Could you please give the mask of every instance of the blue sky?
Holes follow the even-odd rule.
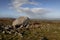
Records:
[[[45,19],[60,19],[60,0],[21,0],[23,1],[19,0],[12,0],[14,1],[10,0],[0,0],[0,17],[7,17],[16,18],[22,16],[27,16],[31,18]]]

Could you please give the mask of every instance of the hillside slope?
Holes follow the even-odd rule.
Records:
[[[11,40],[40,40],[42,37],[46,37],[48,40],[60,40],[60,22],[52,22],[52,21],[37,21],[37,20],[30,20],[30,23],[29,23],[30,24],[29,27],[26,29],[26,28],[22,28],[20,29],[20,32],[22,34],[22,37],[18,35],[15,36],[13,34],[10,34],[10,35],[7,34],[2,34],[2,35],[0,35],[2,38],[7,39],[9,40],[9,38],[12,38]],[[13,22],[14,19],[4,19],[4,20],[0,19],[0,23],[6,24],[6,25],[11,25],[12,22]],[[12,37],[13,35],[14,37]],[[3,37],[2,36],[3,35]],[[4,36],[4,35],[6,35]],[[5,36],[7,36],[5,37]],[[8,37],[9,36],[9,38]],[[8,35],[8,36],[7,35]]]

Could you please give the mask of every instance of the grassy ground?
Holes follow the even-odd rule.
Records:
[[[16,35],[12,34],[1,34],[0,32],[0,38],[3,38],[0,40],[39,40],[43,37],[45,37],[50,40],[60,40],[60,22],[47,21],[41,21],[31,20],[30,23],[29,28],[25,29],[27,28],[21,28],[20,30],[20,34],[21,32],[22,36],[17,33]],[[7,24],[11,24],[13,20],[11,21],[8,20],[7,23],[6,20],[4,20],[6,21],[2,20],[4,21],[1,21],[0,22],[3,22],[1,23],[5,22],[3,23],[5,24],[9,23]]]

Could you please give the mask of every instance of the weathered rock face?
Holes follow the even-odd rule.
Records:
[[[13,24],[14,28],[25,27],[27,26],[29,22],[29,18],[27,17],[22,17],[24,16],[17,18],[14,22],[13,20],[12,26]]]

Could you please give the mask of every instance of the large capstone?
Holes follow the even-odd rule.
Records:
[[[14,20],[12,24],[14,28],[25,27],[29,24],[29,18],[27,17],[22,17],[24,16],[20,17],[15,20]]]

